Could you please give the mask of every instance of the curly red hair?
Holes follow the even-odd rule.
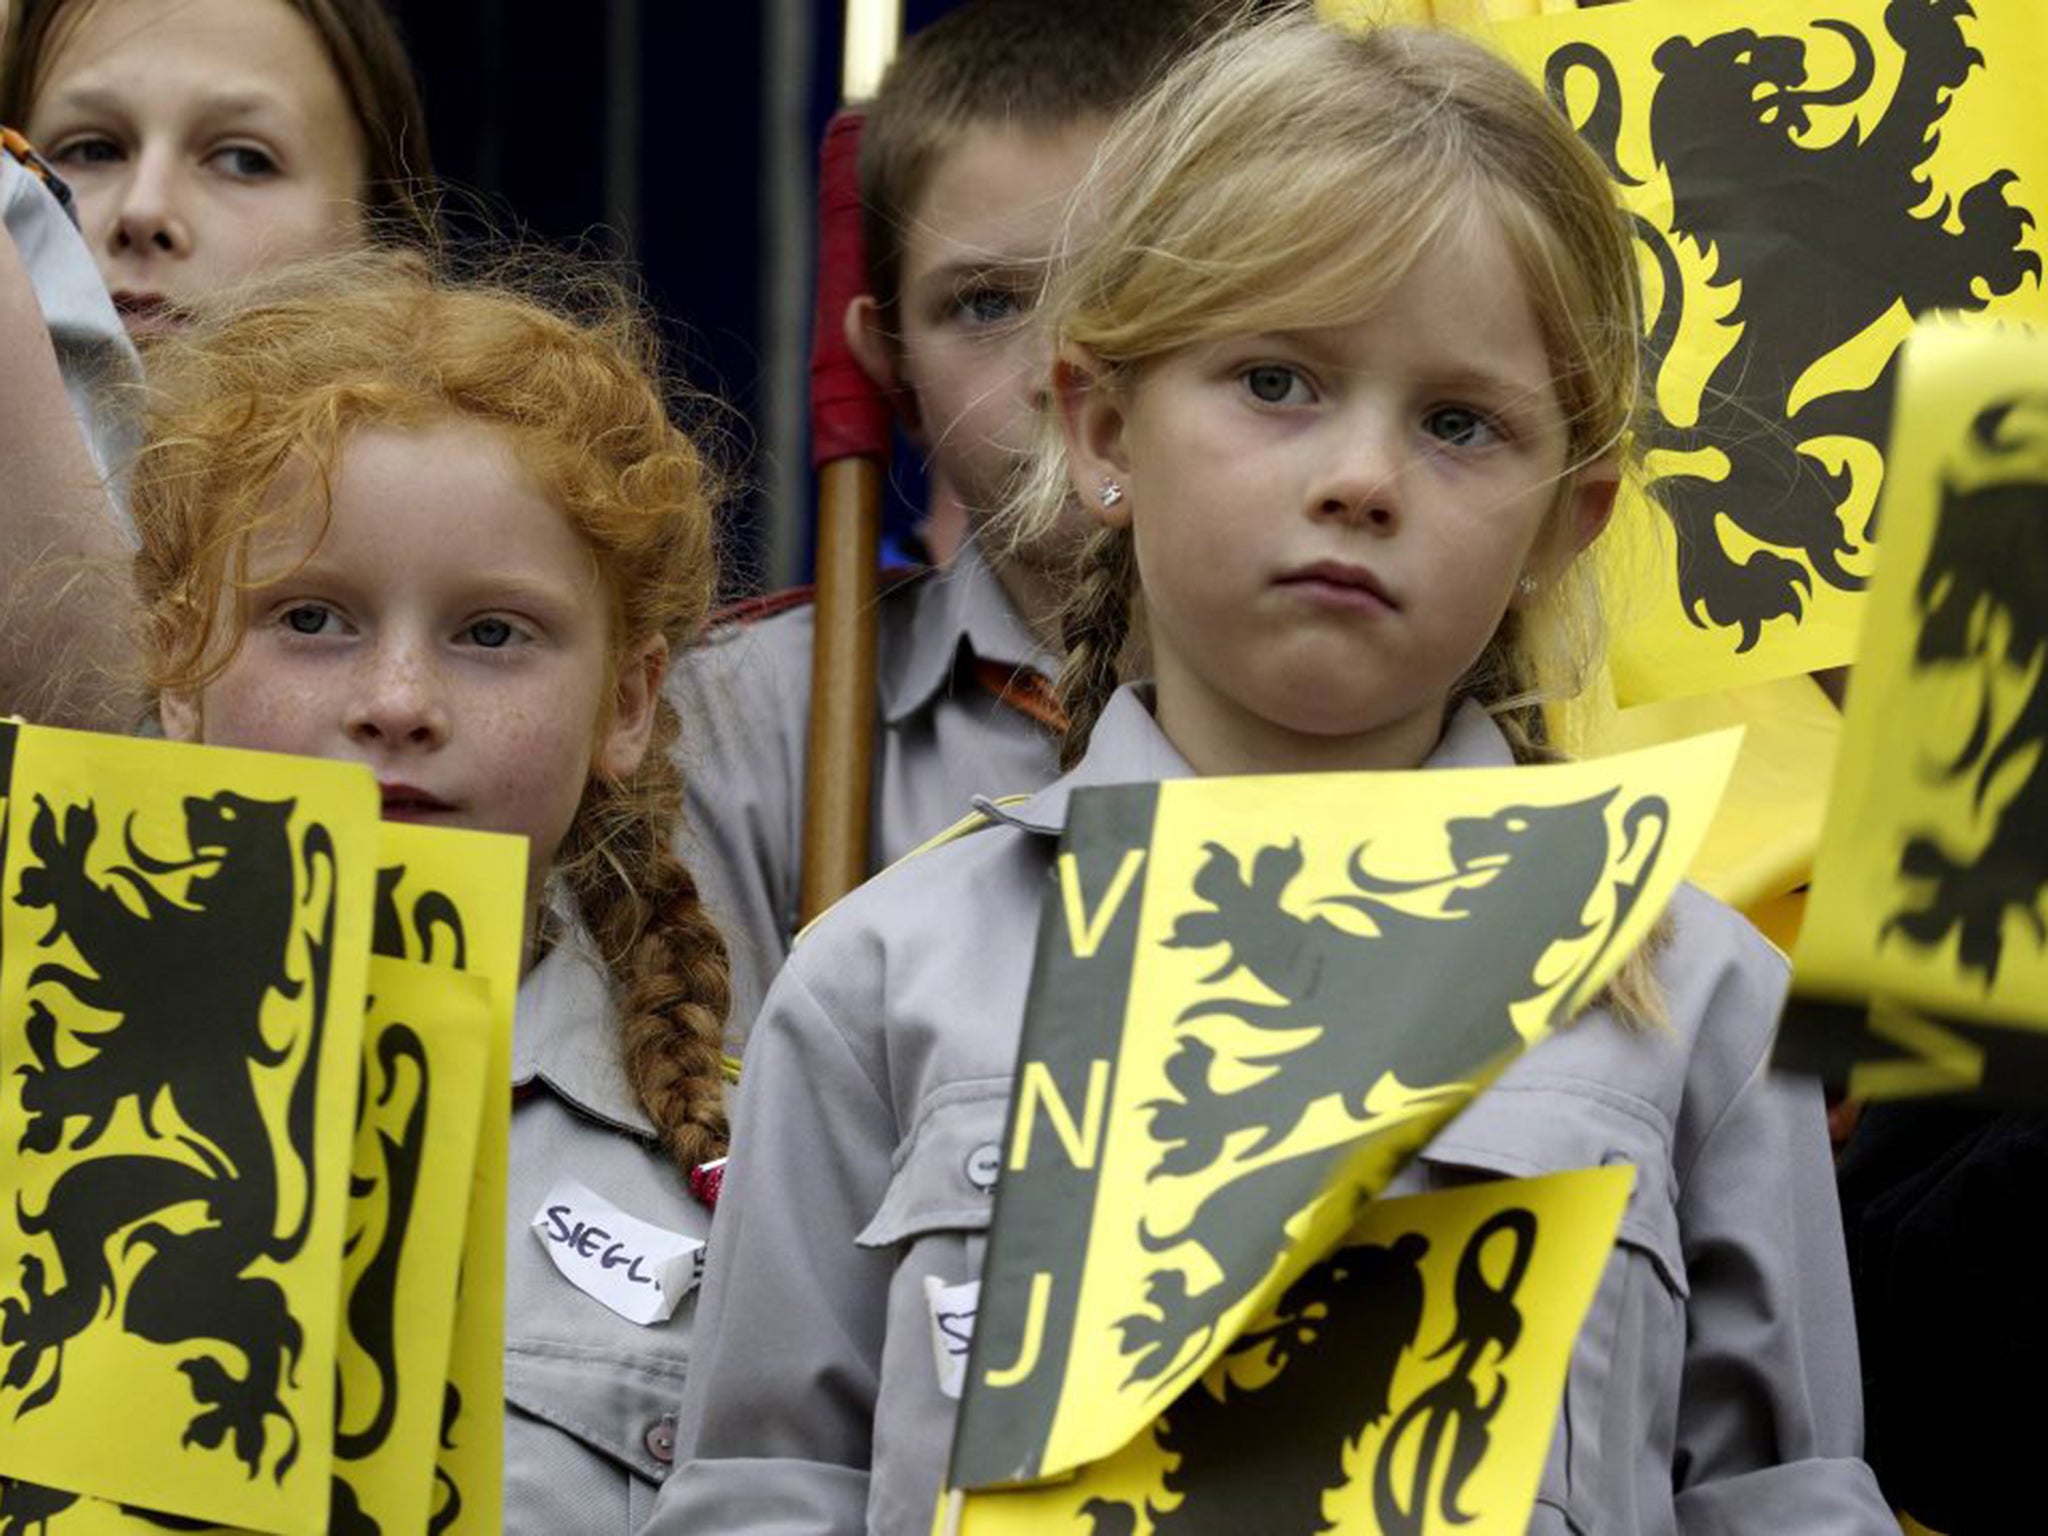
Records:
[[[133,568],[148,630],[147,679],[159,693],[195,694],[220,672],[241,644],[244,604],[229,597],[247,584],[250,535],[265,524],[313,512],[325,517],[337,459],[351,432],[365,426],[409,428],[457,418],[497,430],[590,548],[608,598],[611,664],[660,635],[674,651],[699,635],[714,601],[717,474],[696,441],[673,423],[650,325],[611,281],[551,259],[513,278],[457,279],[418,255],[373,251],[305,268],[163,346],[152,355],[144,450],[132,478],[132,509],[142,542]],[[553,871],[611,964],[627,1076],[675,1160],[686,1169],[723,1153],[726,1137],[720,1040],[730,997],[726,950],[675,847],[683,791],[675,750],[680,722],[664,697],[642,767],[625,780],[591,778]]]

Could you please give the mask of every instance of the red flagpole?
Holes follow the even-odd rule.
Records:
[[[901,38],[902,0],[848,0],[840,111],[828,127],[821,154],[819,268],[811,368],[813,462],[818,472],[814,662],[806,767],[800,919],[806,923],[867,877],[873,783],[877,651],[876,624],[881,505],[891,430],[887,404],[859,368],[843,340],[843,317],[851,300],[867,289],[857,174],[861,103],[872,98]]]

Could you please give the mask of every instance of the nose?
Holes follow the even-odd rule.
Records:
[[[1402,516],[1406,443],[1397,423],[1375,412],[1334,415],[1325,425],[1306,504],[1314,519],[1344,522],[1373,532],[1390,533],[1398,529]]]
[[[122,186],[108,238],[113,253],[132,255],[187,255],[191,248],[191,228],[181,209],[174,155],[151,146],[140,150],[131,163],[131,171]]]
[[[446,743],[450,723],[444,688],[434,664],[421,646],[394,642],[380,645],[366,657],[355,682],[345,727],[350,740],[357,745],[390,750],[433,750]]]

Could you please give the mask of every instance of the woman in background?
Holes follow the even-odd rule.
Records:
[[[380,0],[16,0],[0,58],[0,121],[20,129],[71,187],[82,231],[123,320],[139,340],[178,324],[187,306],[301,258],[338,253],[367,241],[421,234],[429,227],[423,197],[432,170],[418,87],[392,20]]]

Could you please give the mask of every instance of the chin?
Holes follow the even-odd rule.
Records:
[[[1404,704],[1390,705],[1385,701],[1333,702],[1327,698],[1294,701],[1294,707],[1271,712],[1265,717],[1277,728],[1325,748],[1337,748],[1348,741],[1387,740],[1403,734],[1403,728],[1413,725],[1424,710]],[[1437,732],[1437,715],[1431,712],[1429,722],[1429,742],[1433,745]]]
[[[1330,739],[1364,735],[1384,726],[1395,713],[1370,701],[1345,697],[1340,689],[1290,687],[1254,711],[1279,729],[1301,736]]]

